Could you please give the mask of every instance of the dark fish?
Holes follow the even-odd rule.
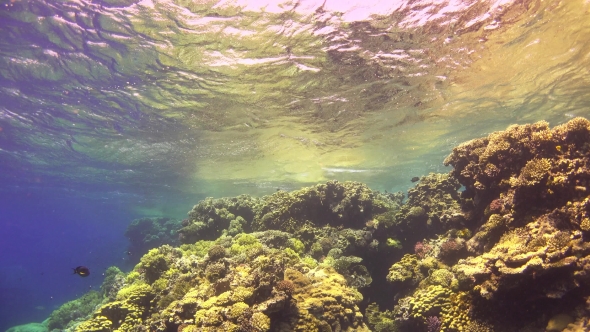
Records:
[[[412,177],[411,180],[411,182],[416,182],[420,180],[420,177]]]
[[[82,277],[86,277],[90,275],[90,272],[88,268],[84,266],[79,266],[75,268],[73,268],[74,272],[74,274],[77,274],[81,276]]]

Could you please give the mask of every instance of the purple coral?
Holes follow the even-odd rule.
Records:
[[[425,257],[428,252],[432,249],[431,246],[423,242],[419,241],[414,245],[415,254],[421,259]]]
[[[441,328],[441,320],[436,316],[430,316],[426,318],[427,330],[429,332],[439,332]]]
[[[490,203],[489,208],[490,212],[493,213],[499,213],[503,211],[504,207],[504,202],[502,199],[498,198],[499,199],[495,199]]]

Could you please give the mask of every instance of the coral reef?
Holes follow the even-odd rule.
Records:
[[[209,246],[207,255],[198,256],[193,254],[191,246],[202,247],[199,243],[192,245],[188,244],[179,249],[166,246],[151,250],[127,277],[129,283],[119,290],[115,299],[108,302],[95,311],[92,317],[77,326],[76,331],[105,331],[109,330],[126,331],[169,331],[171,327],[185,331],[269,331],[273,329],[288,331],[310,331],[331,330],[368,331],[358,306],[363,296],[348,284],[345,278],[327,263],[311,268],[290,246],[300,246],[291,238],[275,241],[276,249],[262,243],[269,243],[278,235],[275,230],[250,234],[239,234],[234,237],[222,236]]]
[[[168,218],[140,218],[132,221],[127,228],[125,235],[130,241],[129,253],[134,257],[140,257],[149,250],[165,244],[172,245],[179,245],[177,233],[181,226],[181,222],[179,220]]]
[[[228,235],[236,235],[243,232],[249,232],[251,224],[255,214],[259,209],[260,199],[251,197],[247,195],[242,195],[232,198],[223,198],[219,199],[207,198],[196,205],[193,208],[188,214],[188,219],[182,221],[182,227],[178,232],[181,243],[194,243],[200,240],[214,240],[224,233]]]
[[[263,204],[256,217],[253,224],[253,230],[262,230],[275,229],[297,234],[307,222],[317,227],[328,225],[335,227],[354,228],[363,228],[372,215],[384,212],[393,204],[389,199],[369,189],[366,185],[356,182],[348,182],[340,183],[336,181],[329,182],[289,193],[282,191],[266,197]]]
[[[448,174],[440,174],[432,173],[421,178],[414,187],[408,191],[408,200],[400,206],[394,206],[384,213],[378,215],[374,218],[378,223],[379,230],[381,230],[391,238],[404,239],[401,245],[407,244],[411,246],[425,238],[431,237],[450,229],[457,229],[465,226],[466,217],[461,206],[461,199],[458,190],[461,186],[457,180]]]
[[[52,329],[64,330],[72,323],[81,318],[85,318],[92,313],[93,313],[97,306],[100,305],[103,299],[100,293],[95,291],[90,291],[79,298],[68,302],[62,305],[57,309],[51,313],[47,323],[47,329],[51,331]]]
[[[125,274],[118,267],[112,266],[106,270],[104,274],[104,278],[103,282],[101,286],[101,293],[102,297],[112,300],[116,297],[117,292],[124,286],[125,282]]]
[[[195,205],[189,213],[189,218],[183,222],[183,226],[179,232],[181,243],[193,243],[199,240],[211,240],[215,239],[223,234],[233,236],[243,232],[277,230],[296,234],[304,232],[307,226],[318,227],[326,226],[361,229],[374,215],[385,212],[398,203],[399,199],[370,190],[366,185],[356,182],[346,182],[330,181],[326,183],[291,192],[279,191],[271,195],[260,198],[255,198],[245,195],[232,198],[213,199],[209,198]]]
[[[418,256],[410,254],[405,254],[402,259],[398,262],[392,265],[387,276],[387,280],[391,282],[403,282],[409,280],[418,281],[424,278],[423,274],[420,270],[418,263]]]
[[[462,192],[436,200],[447,217],[437,219],[430,215],[431,208],[426,204],[414,204],[410,198],[421,197],[427,190],[407,194],[408,202],[397,211],[381,217],[383,224],[401,226],[405,234],[411,226],[404,227],[405,222],[420,225],[425,229],[415,239],[414,255],[407,253],[391,266],[387,279],[394,284],[411,280],[416,289],[404,290],[406,297],[399,299],[392,314],[400,322],[399,331],[405,331],[416,325],[428,330],[427,317],[437,316],[441,321],[441,331],[486,331],[524,328],[536,330],[545,328],[548,319],[566,308],[572,310],[584,300],[582,296],[590,291],[590,245],[587,240],[590,223],[590,194],[587,188],[590,178],[590,122],[580,117],[552,129],[544,122],[528,125],[514,125],[503,131],[458,145],[444,163],[455,167],[446,177],[454,190],[464,187]],[[436,260],[438,268],[427,267],[432,259]],[[539,303],[532,308],[527,303]],[[484,317],[492,321],[481,322]]]
[[[447,174],[430,174],[419,179],[403,201],[403,194],[378,193],[359,183],[333,181],[290,192],[280,191],[261,198],[246,196],[217,199],[208,198],[194,206],[179,232],[182,245],[176,248],[166,244],[148,251],[131,272],[124,277],[116,270],[108,271],[101,295],[103,301],[90,317],[75,326],[76,331],[363,331],[396,332],[421,331],[467,331],[482,332],[499,331],[584,330],[588,327],[590,279],[590,121],[577,118],[552,129],[544,122],[527,125],[514,125],[503,131],[458,145],[444,162],[454,168]]]

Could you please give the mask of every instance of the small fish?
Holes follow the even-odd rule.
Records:
[[[79,266],[75,268],[73,268],[74,272],[74,274],[77,274],[81,276],[82,277],[86,277],[90,275],[90,272],[88,268],[84,266]]]
[[[411,180],[411,182],[416,182],[420,180],[420,177],[412,177]]]

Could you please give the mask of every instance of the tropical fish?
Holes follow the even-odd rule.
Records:
[[[74,274],[77,274],[81,276],[82,277],[86,277],[90,275],[90,272],[88,268],[84,266],[79,266],[75,268],[73,268],[74,272]]]
[[[411,180],[411,182],[416,182],[420,180],[420,177],[412,177]]]

